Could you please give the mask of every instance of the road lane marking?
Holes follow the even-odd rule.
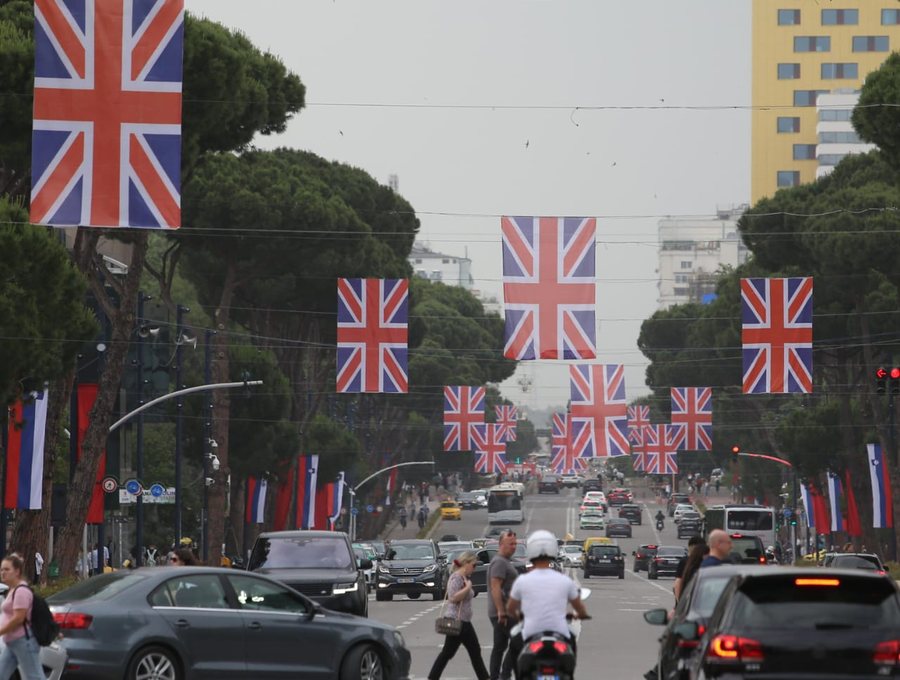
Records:
[[[658,589],[669,594],[672,594],[672,590],[658,583],[654,580],[650,580],[642,575],[638,572],[630,572],[626,571],[626,575],[632,577],[637,578]]]

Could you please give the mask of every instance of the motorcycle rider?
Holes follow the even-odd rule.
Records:
[[[569,604],[580,619],[591,619],[580,597],[580,590],[571,578],[553,569],[550,564],[557,557],[558,543],[556,538],[550,531],[538,530],[529,536],[526,543],[526,555],[534,568],[514,581],[507,606],[507,613],[512,619],[524,618],[522,637],[524,641],[535,635],[552,631],[570,639],[574,654],[575,641],[570,632],[566,618]]]
[[[659,509],[657,513],[655,516],[656,523],[658,528],[661,528],[664,523],[665,517],[664,513],[660,510]]]

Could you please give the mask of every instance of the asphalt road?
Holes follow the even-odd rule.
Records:
[[[634,500],[644,506],[643,525],[633,527],[633,539],[617,539],[627,557],[624,581],[614,577],[594,577],[582,584],[593,592],[585,605],[594,618],[584,623],[580,639],[577,677],[596,679],[611,678],[620,679],[639,678],[654,664],[660,630],[644,622],[641,613],[650,608],[673,606],[672,578],[648,581],[645,572],[633,573],[631,552],[640,544],[686,545],[686,540],[677,540],[673,523],[668,518],[663,533],[656,532],[652,517],[659,508],[652,497],[638,497]],[[434,621],[442,604],[425,597],[415,600],[396,598],[391,602],[376,602],[371,595],[369,616],[397,626],[405,637],[412,654],[412,678],[425,679],[444,638],[434,633]],[[569,489],[557,495],[530,495],[526,497],[526,522],[514,528],[522,540],[535,529],[549,529],[561,538],[567,531],[580,538],[601,533],[577,530],[577,508],[581,498],[580,491]],[[465,540],[483,536],[487,526],[486,510],[464,511],[462,521],[441,522],[433,535],[436,540],[445,534],[455,533]],[[489,658],[492,636],[484,595],[478,595],[473,603],[475,624],[486,664]],[[448,680],[474,677],[465,649],[460,649],[441,677]],[[581,571],[572,571],[571,576],[580,582]]]

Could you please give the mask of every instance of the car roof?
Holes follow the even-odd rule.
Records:
[[[330,538],[341,537],[346,537],[346,533],[321,530],[287,530],[283,531],[278,531],[264,532],[259,534],[259,538],[289,538],[312,537]]]
[[[389,541],[391,545],[403,544],[412,545],[422,545],[420,544],[434,545],[433,541],[429,539],[392,539]]]

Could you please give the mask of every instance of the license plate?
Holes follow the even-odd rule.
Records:
[[[554,675],[542,674],[537,676],[537,680],[559,680],[559,675]]]
[[[398,583],[412,583],[414,582],[414,578],[410,577],[399,577],[397,580]]]
[[[598,558],[598,562],[604,563],[608,563],[610,562],[610,558]]]

